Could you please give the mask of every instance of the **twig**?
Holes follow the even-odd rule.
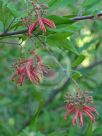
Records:
[[[9,32],[3,33],[5,32],[0,33],[0,37],[9,36],[11,36],[21,34],[27,33],[28,29],[26,28],[27,29],[17,31]]]
[[[8,36],[22,34],[27,33],[28,29],[26,28],[27,29],[17,31],[9,32],[4,33],[6,32],[4,32],[0,33],[0,37]],[[96,16],[92,15],[87,15],[89,16],[81,16],[72,18],[69,20],[76,21],[89,19],[94,19],[95,16],[96,18]],[[101,17],[102,15],[102,13],[98,13],[97,16],[98,17]]]
[[[4,42],[0,41],[0,45],[1,43],[4,44],[10,44],[19,45],[19,43],[9,42]]]
[[[102,13],[98,13],[97,16],[91,15],[86,16],[82,16],[71,18],[72,21],[77,21],[81,20],[94,19],[96,17],[101,17],[102,15]]]
[[[101,60],[99,61],[98,61],[94,63],[88,67],[86,68],[89,69],[96,67],[98,65],[102,64],[102,60]]]
[[[17,18],[14,17],[8,26],[5,30],[4,33],[8,32],[8,31],[15,20]]]

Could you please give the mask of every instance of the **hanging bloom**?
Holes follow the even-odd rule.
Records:
[[[42,75],[47,74],[48,67],[44,65],[42,60],[40,56],[39,57],[33,49],[31,52],[30,50],[30,54],[34,56],[36,58],[37,64],[36,69],[38,74],[40,74],[40,76],[44,76]]]
[[[80,92],[77,92],[75,96],[74,96],[70,94],[65,95],[65,99],[66,105],[65,107],[67,111],[64,117],[65,121],[70,114],[74,114],[72,121],[72,127],[73,125],[73,128],[76,123],[78,117],[79,119],[80,126],[83,126],[83,113],[84,113],[93,121],[91,122],[95,122],[95,118],[93,114],[93,113],[97,113],[95,114],[98,115],[98,112],[95,110],[97,109],[89,105],[93,103],[93,99],[92,96],[89,95],[89,92],[83,91],[85,92],[78,91]]]
[[[51,20],[46,18],[42,18],[42,22],[51,28],[55,29],[56,27],[55,23]]]
[[[33,32],[35,29],[37,25],[37,22],[34,22],[34,23],[28,26],[28,34],[31,38]]]
[[[32,24],[28,26],[28,34],[31,38],[33,32],[38,24],[39,24],[40,28],[40,29],[43,33],[43,36],[46,32],[46,28],[45,25],[46,25],[51,28],[54,29],[56,28],[56,26],[52,20],[45,18],[41,18],[39,15],[37,21]]]
[[[22,85],[24,81],[26,72],[26,70],[23,64],[20,64],[19,68],[17,64],[14,64],[14,66],[16,70],[15,74],[13,75],[12,80],[15,80],[16,76],[18,79],[16,82],[16,84],[18,84]]]
[[[38,21],[40,26],[40,28],[42,31],[44,35],[46,33],[46,29],[44,25],[44,24],[53,29],[57,28],[56,27],[53,21],[45,18],[38,17]]]
[[[38,21],[40,26],[40,29],[43,33],[44,35],[46,33],[46,29],[44,25],[44,23],[41,17],[38,17]]]
[[[32,83],[36,84],[40,83],[40,77],[45,75],[43,74],[46,73],[47,73],[47,68],[43,63],[42,58],[41,60],[40,56],[37,55],[33,49],[31,52],[30,50],[30,54],[33,55],[34,59],[34,60],[31,58],[20,59],[17,63],[14,64],[14,66],[16,70],[16,71],[13,76],[12,79],[13,80],[15,80],[17,85],[20,84],[21,86],[24,82],[24,80],[27,76],[28,80],[30,80]]]
[[[43,17],[43,15],[46,15],[46,9],[48,9],[48,6],[45,4],[34,2],[30,2],[32,3],[32,7],[30,11],[28,12],[28,16],[24,18],[22,18],[22,23],[26,26],[28,27],[28,34],[31,38],[33,31],[36,29],[37,25],[39,29],[40,27],[40,31],[41,29],[43,36],[46,32],[46,26],[51,27],[49,28],[55,29],[56,27],[55,23],[51,20]],[[34,18],[31,17],[36,16],[36,18],[34,22],[33,21]]]

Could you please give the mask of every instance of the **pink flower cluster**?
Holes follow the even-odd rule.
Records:
[[[12,78],[12,80],[16,81],[17,86],[18,84],[22,85],[23,84],[26,77],[33,83],[38,84],[40,82],[40,78],[38,78],[44,75],[44,73],[47,73],[47,71],[46,67],[43,63],[41,58],[36,54],[34,50],[33,50],[29,52],[31,53],[30,54],[36,59],[34,60],[31,58],[27,58],[19,60],[15,65],[14,63],[14,66],[16,70]]]
[[[40,25],[40,29],[43,33],[44,35],[46,33],[46,29],[45,24],[49,27],[55,29],[53,28],[57,28],[56,27],[53,21],[49,19],[45,18],[41,18],[39,15],[37,21],[32,24],[28,26],[28,34],[31,38],[33,32],[37,26],[38,25]]]
[[[65,121],[70,114],[74,114],[72,121],[72,126],[74,127],[75,124],[77,120],[77,118],[79,118],[80,124],[80,126],[83,126],[83,113],[85,113],[92,121],[93,122],[95,121],[95,117],[94,117],[93,113],[97,113],[95,114],[98,115],[98,112],[95,110],[97,109],[91,106],[88,105],[91,104],[93,102],[92,98],[93,100],[92,96],[90,96],[89,97],[88,92],[77,92],[76,96],[68,95],[68,93],[65,97],[66,106],[65,107],[67,111],[64,117]]]
[[[46,14],[46,9],[48,9],[48,6],[45,4],[43,4],[35,2],[31,2],[33,7],[31,9],[28,13],[28,17],[22,19],[22,23],[26,26],[28,27],[28,34],[31,38],[33,32],[37,27],[37,25],[39,29],[40,27],[40,31],[41,29],[43,36],[46,32],[46,26],[51,27],[49,28],[55,29],[56,27],[55,23],[51,20],[44,17],[42,16]],[[33,18],[35,20],[33,23]]]

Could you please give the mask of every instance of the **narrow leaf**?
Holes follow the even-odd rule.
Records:
[[[79,55],[77,59],[72,63],[72,67],[75,67],[82,63],[82,62],[85,58],[85,56],[83,55]]]

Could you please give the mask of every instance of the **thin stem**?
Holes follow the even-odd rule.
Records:
[[[40,42],[43,46],[49,53],[54,59],[57,65],[58,64],[62,70],[66,75],[67,71],[68,70],[64,70],[66,69],[60,64],[62,63],[59,63],[58,59],[53,55],[51,51],[48,47],[45,42],[40,39],[35,33],[34,35]]]
[[[0,43],[7,44],[12,44],[19,45],[19,43],[9,42],[1,42],[0,40]]]
[[[28,28],[25,29],[17,31],[9,32],[3,33],[5,32],[0,33],[0,37],[10,36],[22,34],[27,33],[28,29]]]
[[[14,17],[13,19],[5,30],[4,33],[6,33],[8,31],[15,20],[17,18]]]
[[[79,16],[78,18],[78,16],[70,19],[70,20],[75,21],[85,20],[90,19],[94,19],[96,17],[93,15],[90,15],[86,16]],[[97,14],[97,17],[101,17],[102,16],[102,12],[101,12]]]
[[[71,79],[74,83],[76,85],[77,91],[81,91],[81,89],[79,85],[76,80],[75,81],[72,77]]]

